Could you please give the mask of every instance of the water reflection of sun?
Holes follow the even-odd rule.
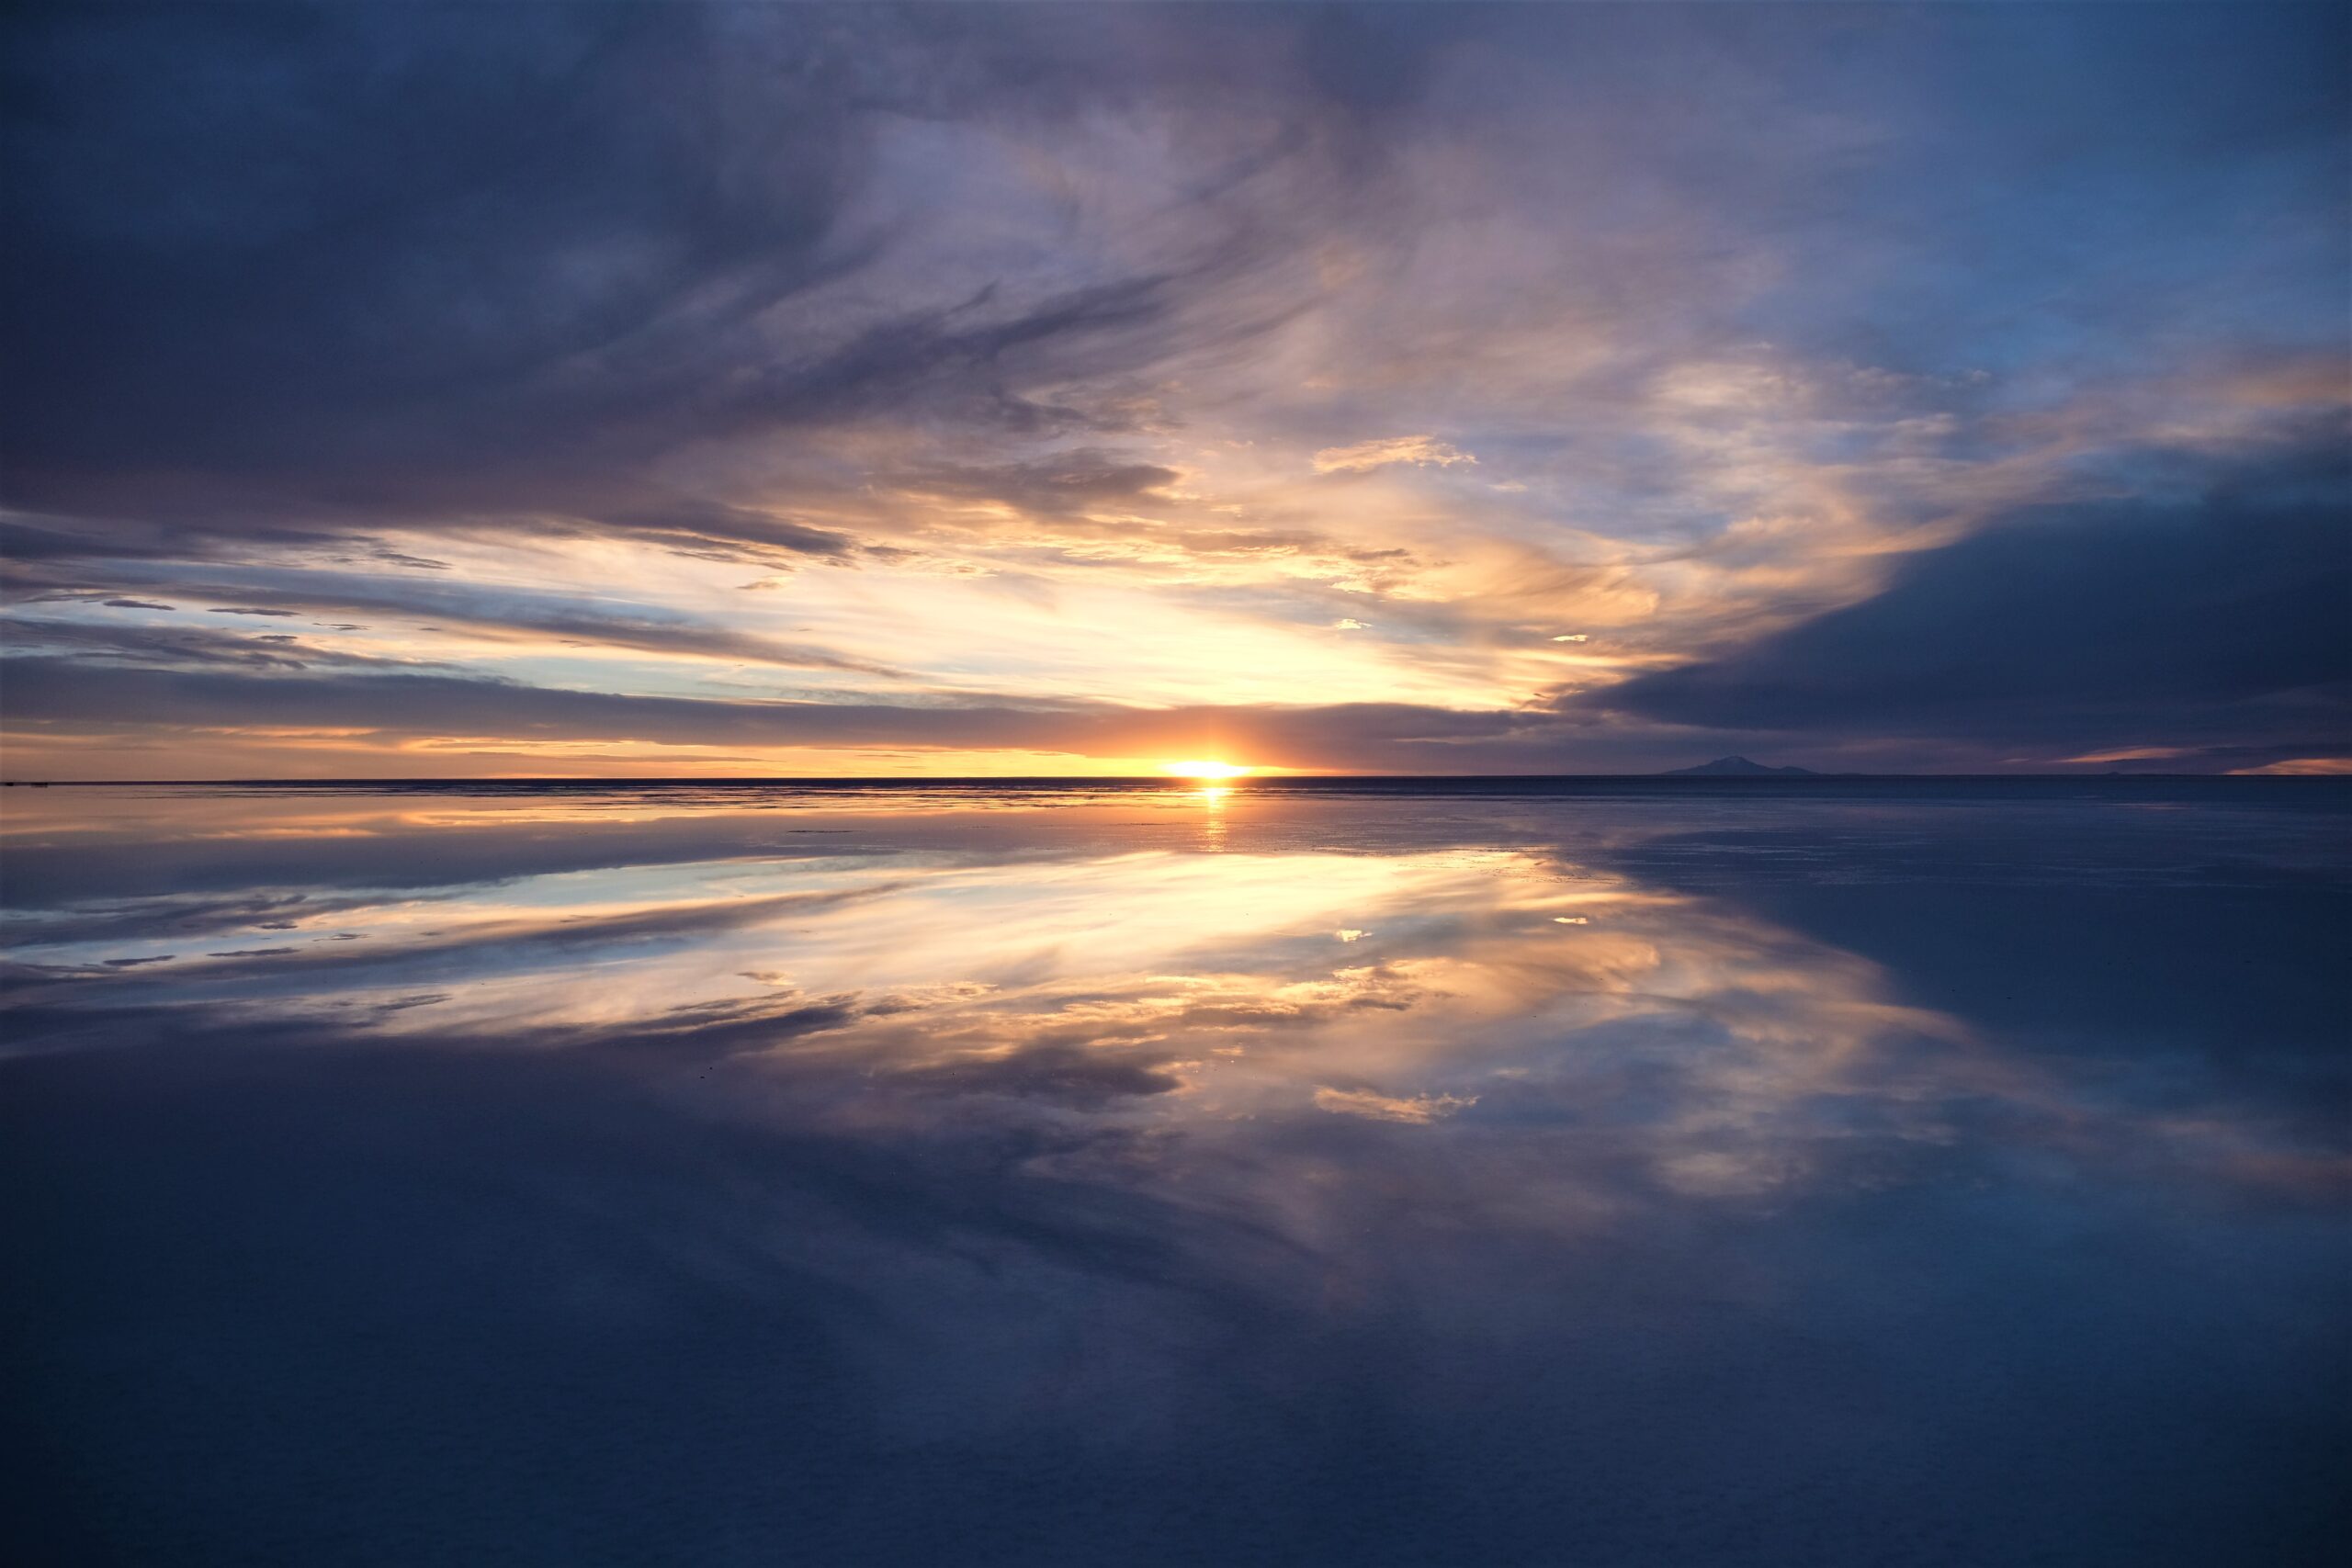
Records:
[[[1204,808],[1201,843],[1203,848],[1213,852],[1221,851],[1225,848],[1226,824],[1223,813],[1224,797],[1231,793],[1230,788],[1219,784],[1204,783],[1197,790]]]

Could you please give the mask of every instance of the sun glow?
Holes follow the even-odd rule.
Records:
[[[1248,767],[1210,760],[1186,760],[1161,763],[1162,772],[1174,776],[1201,781],[1223,781],[1247,776],[1252,770]]]

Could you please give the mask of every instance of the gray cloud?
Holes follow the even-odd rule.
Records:
[[[17,370],[0,399],[0,437],[18,504],[127,510],[236,528],[235,515],[553,513],[838,554],[840,537],[689,497],[665,498],[643,467],[669,447],[760,427],[839,421],[883,409],[1023,432],[1098,425],[1100,418],[1024,389],[1157,358],[1183,262],[1052,288],[846,308],[850,330],[825,340],[768,325],[778,307],[869,269],[894,237],[857,218],[883,124],[1069,118],[1094,106],[1167,92],[1204,124],[1242,98],[1280,115],[1287,155],[1351,137],[1409,99],[1427,26],[1271,13],[1210,17],[1019,9],[640,6],[503,8],[266,6],[215,13],[28,9],[14,23],[12,108],[0,128],[14,209],[4,324]]]
[[[1437,765],[1449,747],[1557,726],[1553,715],[1466,712],[1399,704],[1360,704],[1281,709],[1199,706],[1144,710],[1101,703],[940,705],[728,700],[556,690],[488,680],[427,674],[302,674],[259,676],[196,670],[107,667],[24,656],[0,664],[13,723],[85,732],[114,725],[233,728],[260,725],[367,729],[380,736],[509,736],[526,739],[627,740],[674,745],[1017,748],[1089,755],[1128,756],[1237,748],[1269,761],[1337,766],[1329,758],[1369,759],[1385,749]]]
[[[2352,647],[2343,619],[2352,598],[2352,474],[2341,446],[2322,446],[2249,463],[2189,466],[2186,493],[2027,510],[1952,545],[1907,557],[1884,592],[1714,660],[1638,677],[1591,699],[1649,719],[1699,727],[1849,735],[1962,736],[2023,744],[2231,746],[2293,730],[2338,737],[2352,729]]]
[[[1125,459],[1114,453],[1080,447],[1032,462],[961,468],[937,466],[910,471],[899,481],[910,488],[942,496],[1003,502],[1035,515],[1054,516],[1091,508],[1151,502],[1180,478],[1175,469]]]
[[[10,618],[4,623],[13,650],[18,653],[54,650],[87,659],[140,663],[220,665],[300,670],[315,666],[401,668],[429,667],[432,661],[393,660],[319,648],[290,635],[240,635],[200,627]]]
[[[0,260],[0,439],[11,594],[148,609],[182,596],[221,614],[413,615],[488,635],[894,679],[892,649],[811,647],[582,591],[532,595],[456,582],[431,535],[480,545],[598,534],[761,570],[916,565],[1125,575],[1167,603],[1296,626],[1364,615],[1363,656],[1406,642],[1499,692],[1504,652],[1548,637],[1564,602],[1618,600],[1606,652],[1713,661],[1527,713],[1315,705],[1177,721],[1316,766],[1509,769],[1657,765],[1801,736],[1814,762],[1902,739],[1901,766],[1996,759],[2005,746],[2154,741],[2222,758],[2332,732],[2340,708],[2271,667],[2315,663],[2308,595],[2280,585],[2282,611],[2200,600],[2206,545],[2103,581],[2230,627],[2192,656],[2149,614],[2114,634],[2147,653],[2098,670],[2098,639],[2042,638],[2063,700],[2000,657],[1937,657],[1860,627],[1870,615],[2002,615],[1994,581],[2099,578],[2068,528],[1994,528],[2011,543],[1939,552],[1870,612],[1736,650],[1752,631],[1852,600],[1860,558],[1916,525],[1957,529],[2077,491],[2082,463],[2164,430],[2223,446],[2266,409],[2343,401],[2344,18],[2324,8],[2134,15],[1634,7],[18,6],[7,20],[0,161],[12,242]],[[449,709],[571,732],[775,729],[724,703],[679,713],[472,681]],[[1317,452],[1418,433],[1479,463],[1281,491]],[[872,726],[982,746],[1073,731],[1035,706],[972,705]],[[2301,527],[2256,547],[2265,582],[2335,568],[2324,531]],[[400,690],[369,688],[389,733],[438,733]],[[1306,554],[1374,567],[1340,586],[1272,563]],[[159,663],[217,663],[227,646],[155,643]],[[2162,475],[2137,472],[2114,494],[2161,512]],[[1230,494],[1178,484],[1223,455]],[[1884,671],[1877,686],[1828,667],[1850,651]],[[1136,558],[1208,562],[1158,584]],[[863,734],[845,703],[805,728]],[[335,660],[254,644],[239,660]],[[1004,739],[951,714],[1006,713]]]
[[[890,1075],[897,1082],[915,1089],[949,1094],[992,1094],[1097,1109],[1124,1098],[1164,1094],[1181,1088],[1181,1080],[1166,1069],[1175,1052],[1109,1053],[1084,1045],[1046,1043],[999,1054],[960,1058],[904,1069]]]
[[[514,588],[480,586],[440,577],[356,577],[334,571],[244,568],[242,580],[222,577],[223,563],[144,563],[133,569],[102,563],[62,570],[43,569],[17,574],[17,588],[38,599],[87,599],[105,590],[89,584],[127,579],[146,585],[168,584],[172,592],[189,598],[233,598],[245,602],[210,608],[216,615],[278,618],[361,611],[386,613],[497,636],[565,641],[604,648],[737,660],[758,664],[892,676],[899,673],[885,664],[820,647],[787,642],[645,607]],[[156,639],[159,653],[168,648],[168,639]]]

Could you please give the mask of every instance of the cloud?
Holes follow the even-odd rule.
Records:
[[[906,489],[933,497],[997,502],[1038,516],[1056,516],[1099,508],[1122,508],[1165,498],[1165,491],[1182,477],[1171,468],[1126,460],[1113,453],[1080,447],[1023,463],[959,468],[945,467],[911,470],[899,481]]]
[[[11,617],[1,623],[17,655],[49,649],[111,662],[227,665],[298,670],[318,665],[414,669],[433,662],[415,659],[397,660],[315,646],[289,634],[243,635],[200,627],[93,623]]]
[[[2352,729],[2352,640],[2344,636],[2343,606],[2352,602],[2352,538],[2345,531],[2352,481],[2341,447],[2319,446],[2201,469],[2184,494],[2064,504],[2019,511],[1958,542],[1903,558],[1883,592],[1712,660],[1635,677],[1590,699],[1645,718],[1698,727],[1843,735],[1966,736],[2030,746],[2068,745],[2065,756],[2164,754],[2264,738],[2283,727],[2323,733]]]
[[[18,504],[143,512],[237,528],[236,515],[400,514],[412,521],[563,514],[659,534],[665,499],[695,513],[684,531],[834,551],[840,540],[657,478],[653,465],[683,446],[888,415],[1013,434],[1121,423],[1077,383],[1143,370],[1179,345],[1166,330],[1215,279],[1252,265],[1272,230],[1240,241],[1218,210],[1243,175],[1196,185],[1186,200],[1202,243],[1088,265],[957,268],[919,250],[969,217],[952,199],[956,174],[991,193],[1022,136],[1115,107],[1199,126],[1203,156],[1366,169],[1375,128],[1409,107],[1434,28],[1262,15],[1220,18],[1002,11],[983,27],[953,12],[707,6],[514,12],[469,20],[423,7],[327,7],[289,27],[265,18],[48,11],[18,17],[10,53],[30,84],[1,123],[17,239],[6,259],[7,332],[17,371],[0,398],[0,437]],[[901,144],[927,125],[956,125],[943,183],[904,170]],[[1220,128],[1242,103],[1277,118],[1244,137]]]
[[[1386,465],[1404,464],[1446,468],[1475,464],[1477,458],[1430,435],[1413,435],[1371,440],[1346,446],[1325,448],[1314,453],[1313,470],[1319,474],[1338,472],[1365,472]]]
[[[443,660],[476,683],[725,702],[724,682],[794,670],[789,694],[854,710],[879,681],[944,706],[1083,695],[1205,712],[1281,685],[1250,733],[1326,765],[1518,769],[1668,765],[1803,733],[1810,760],[1900,739],[1882,762],[1977,765],[2018,753],[1983,723],[1822,718],[1792,732],[1790,703],[1702,701],[1711,670],[1907,581],[1905,559],[2040,508],[2164,503],[2176,481],[2130,456],[2164,446],[2205,461],[2344,401],[2345,189],[2343,17],[2302,9],[2246,28],[2190,7],[2133,28],[2072,13],[1891,14],[1859,32],[1827,11],[1754,18],[1563,7],[597,7],[17,8],[0,141],[14,242],[0,257],[0,333],[14,373],[0,392],[1,543],[12,597],[129,610],[175,604],[368,623],[367,656]],[[2277,694],[2233,725],[2166,727],[2153,691],[2134,728],[2120,711],[2032,754],[2324,744],[2331,714]],[[1360,710],[1478,710],[1476,737],[1284,728],[1363,700]],[[156,663],[213,663],[227,648],[153,644]],[[1606,649],[1545,651],[1565,624]],[[1475,464],[1496,483],[1425,482]]]
[[[1180,1079],[1166,1069],[1166,1057],[1107,1052],[1080,1045],[1046,1043],[1002,1054],[968,1056],[905,1069],[891,1075],[898,1082],[912,1088],[951,1094],[993,1094],[1098,1109],[1123,1098],[1167,1094],[1182,1087]]]
[[[212,608],[211,614],[285,619],[358,611],[378,612],[541,647],[551,643],[735,660],[759,665],[837,671],[887,677],[899,673],[886,664],[837,650],[705,622],[658,606],[628,604],[601,593],[567,593],[406,576],[361,577],[322,567],[301,570],[220,562],[171,563],[158,561],[133,569],[102,564],[74,571],[45,570],[20,576],[19,584],[39,600],[71,600],[95,592],[85,584],[131,577],[142,583],[165,583],[188,597],[233,596],[265,602]],[[125,607],[137,602],[104,601]]]
[[[497,738],[628,741],[680,746],[1016,749],[1124,758],[1234,751],[1272,765],[1315,765],[1327,757],[1355,761],[1506,738],[1549,716],[1456,711],[1405,705],[1343,705],[1299,708],[1220,707],[1138,708],[1101,702],[1019,705],[986,701],[931,705],[723,699],[572,691],[441,674],[246,674],[198,670],[119,667],[24,655],[0,664],[14,726],[69,734],[124,727],[235,729],[309,727],[384,738]]]
[[[2292,757],[2259,766],[2231,770],[2234,773],[2262,775],[2315,776],[2339,776],[2352,774],[2352,755]]]
[[[662,904],[616,911],[545,913],[463,920],[390,946],[374,942],[219,950],[176,957],[176,964],[146,967],[142,977],[160,987],[237,987],[302,980],[314,985],[326,976],[385,984],[471,977],[494,964],[512,973],[575,961],[582,952],[703,940],[790,915],[810,913],[888,894],[894,885],[880,883],[845,890]],[[67,965],[25,965],[16,980],[16,994],[31,1000],[76,995],[88,975]],[[650,1033],[670,1029],[675,1021],[662,1020]],[[712,1020],[686,1021],[699,1031]],[[730,1016],[723,1022],[739,1027],[743,1021]],[[730,1026],[730,1043],[744,1032]]]
[[[1385,1096],[1371,1090],[1343,1090],[1322,1086],[1314,1091],[1313,1102],[1318,1110],[1378,1121],[1426,1125],[1443,1119],[1476,1102],[1477,1096],[1463,1097],[1447,1094],[1430,1094],[1404,1097]]]

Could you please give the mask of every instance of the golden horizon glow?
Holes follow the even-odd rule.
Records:
[[[1215,760],[1185,760],[1162,762],[1161,771],[1172,776],[1201,781],[1220,781],[1246,777],[1255,771],[1249,766],[1233,764]]]

